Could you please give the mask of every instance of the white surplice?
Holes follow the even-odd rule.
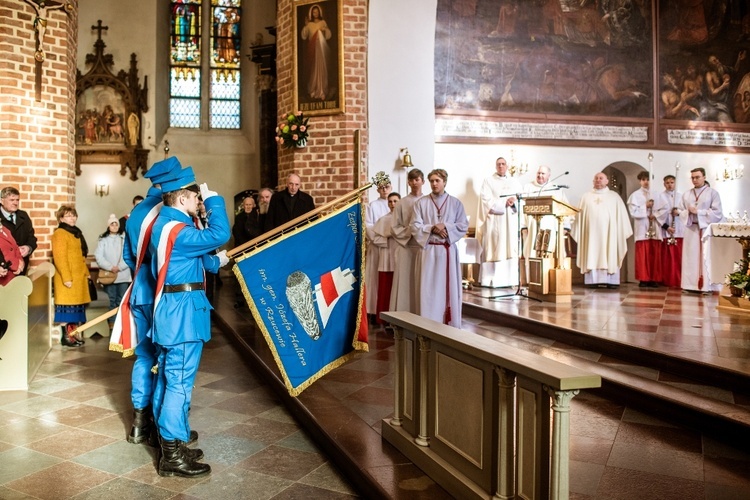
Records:
[[[391,292],[390,311],[406,311],[419,314],[418,304],[419,288],[419,255],[422,249],[412,235],[410,225],[414,216],[414,206],[419,197],[411,193],[400,200],[393,212],[392,227],[392,236],[398,245],[395,251],[395,267]]]
[[[719,193],[705,183],[702,188],[693,188],[682,195],[678,208],[680,220],[685,224],[683,239],[681,289],[704,292],[721,290],[723,277],[711,277],[709,273],[709,264],[710,260],[709,245],[705,244],[702,237],[710,224],[723,221],[722,205]],[[690,214],[687,209],[692,206],[697,206],[697,214]],[[703,276],[703,284],[699,286],[700,277]]]
[[[460,200],[444,192],[439,198],[431,194],[422,197],[415,203],[414,218],[411,224],[412,234],[422,249],[420,260],[420,279],[419,308],[421,316],[460,328],[461,324],[461,309],[462,277],[456,243],[467,233],[468,225],[464,207]],[[443,239],[431,233],[433,226],[442,222],[448,231],[448,239]],[[450,312],[450,321],[445,321],[448,312]]]
[[[366,253],[366,270],[365,275],[366,297],[366,307],[368,314],[374,314],[377,304],[378,274],[378,247],[372,243],[374,237],[372,230],[376,222],[383,216],[390,212],[387,201],[387,199],[379,198],[369,204],[366,211],[365,223],[368,242]]]
[[[665,227],[670,227],[674,225],[675,232],[674,234],[675,238],[682,238],[684,233],[684,223],[680,220],[679,215],[674,217],[671,215],[672,209],[678,207],[682,194],[675,190],[671,191],[663,190],[654,200],[654,204],[652,212],[657,220],[660,234],[662,239],[667,239],[671,236]]]

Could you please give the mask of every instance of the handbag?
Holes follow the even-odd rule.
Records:
[[[108,285],[114,283],[118,273],[106,270],[100,268],[98,274],[97,280],[100,284],[104,285]],[[123,247],[123,243],[120,239],[121,247],[118,255],[122,256]]]
[[[88,281],[88,285],[90,296],[90,301],[94,301],[98,300],[98,295],[96,286],[92,279],[89,276]]]
[[[103,285],[108,285],[114,283],[118,273],[102,269],[99,269],[97,281]]]

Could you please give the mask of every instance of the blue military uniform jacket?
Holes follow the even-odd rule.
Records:
[[[137,254],[138,241],[141,231],[141,226],[150,211],[162,202],[162,191],[156,187],[150,187],[144,200],[133,208],[125,228],[126,239],[123,249],[123,257],[131,272],[135,273],[138,255]],[[135,277],[129,302],[131,306],[153,304],[156,281],[151,269],[150,263],[151,259],[150,254],[146,252],[141,268]]]
[[[180,222],[185,224],[176,237],[166,272],[165,285],[177,285],[204,282],[204,271],[219,272],[220,260],[212,251],[228,242],[231,232],[224,201],[220,196],[213,196],[204,201],[208,215],[208,227],[202,230],[195,227],[192,219],[186,214],[172,207],[162,207],[160,214],[155,223],[148,251],[152,256],[151,269],[154,276],[158,276],[157,247],[166,224],[173,221]],[[154,322],[152,332],[152,339],[155,344],[166,346],[187,342],[210,340],[210,312],[212,308],[203,289],[188,292],[163,293],[154,311]]]

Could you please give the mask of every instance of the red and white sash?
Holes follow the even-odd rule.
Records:
[[[174,243],[178,234],[186,225],[185,223],[173,221],[166,224],[162,230],[158,244],[157,253],[157,260],[158,270],[157,281],[155,290],[154,313],[156,310],[163,294],[163,289],[166,279],[167,271]]]
[[[141,224],[137,244],[136,267],[132,274],[132,280],[120,304],[111,335],[109,350],[121,352],[124,358],[132,355],[138,342],[137,330],[130,306],[130,301],[132,290],[148,249],[155,221],[164,203],[160,202],[147,213]]]

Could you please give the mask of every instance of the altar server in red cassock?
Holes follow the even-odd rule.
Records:
[[[666,286],[678,289],[681,285],[682,252],[684,225],[679,216],[678,204],[682,194],[675,190],[676,178],[672,175],[668,175],[664,177],[665,190],[656,197],[653,209],[653,213],[656,217],[662,238],[661,249],[662,271],[662,278],[661,283]]]
[[[640,287],[649,287],[656,288],[661,280],[661,232],[658,227],[656,217],[653,212],[654,206],[654,200],[650,193],[650,174],[646,171],[640,171],[637,177],[640,183],[641,187],[630,195],[627,203],[629,212],[634,221],[635,255],[635,275]]]

